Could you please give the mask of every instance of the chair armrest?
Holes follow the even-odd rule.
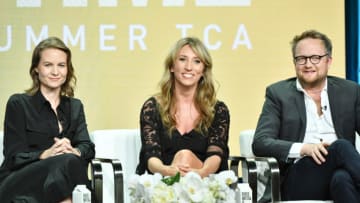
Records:
[[[234,171],[237,176],[238,174],[238,169],[240,160],[242,164],[243,180],[247,182],[252,190],[253,198],[253,202],[257,202],[257,189],[258,169],[255,161],[263,161],[267,163],[269,167],[270,171],[271,191],[271,197],[273,202],[279,201],[281,200],[280,193],[280,171],[276,159],[271,157],[249,157],[233,156],[229,156],[230,165],[230,169]]]
[[[243,178],[244,182],[247,182],[252,190],[253,202],[256,203],[257,201],[257,170],[256,163],[254,158],[250,158],[238,156],[231,156],[229,157],[230,165],[230,169],[235,172],[235,175],[238,176],[239,163],[241,160],[242,166]]]
[[[280,172],[278,164],[276,159],[272,157],[255,157],[255,160],[258,161],[263,161],[267,162],[270,170],[270,174],[271,192],[271,197],[273,202],[282,200],[281,199],[280,190]]]
[[[98,203],[102,203],[103,201],[103,172],[101,164],[104,163],[110,163],[112,166],[114,174],[114,195],[115,195],[114,199],[116,203],[119,202],[124,202],[123,186],[124,184],[122,166],[119,160],[117,159],[96,158],[90,161],[92,180],[92,188],[95,193],[96,202]]]

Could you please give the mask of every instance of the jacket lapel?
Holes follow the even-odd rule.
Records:
[[[337,133],[338,138],[342,137],[342,134],[337,127],[340,119],[338,115],[338,108],[336,108],[340,106],[339,100],[340,102],[339,97],[336,96],[337,88],[337,86],[332,79],[328,77],[328,92],[329,104],[331,111],[331,115],[335,131],[336,135]]]
[[[298,91],[296,87],[296,81],[294,81],[292,85],[292,88],[294,88],[293,94],[292,98],[295,105],[295,109],[297,114],[299,115],[301,122],[301,132],[295,132],[297,136],[296,141],[302,142],[304,138],[305,134],[306,126],[306,112],[304,98],[303,92]]]

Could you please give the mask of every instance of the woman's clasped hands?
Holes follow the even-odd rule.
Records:
[[[80,151],[76,148],[72,147],[70,140],[67,138],[59,138],[55,137],[54,139],[54,143],[51,147],[46,150],[40,155],[40,159],[45,159],[50,157],[68,153],[76,154],[74,155],[80,156]]]

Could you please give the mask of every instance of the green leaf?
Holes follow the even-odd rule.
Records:
[[[180,174],[178,171],[176,175],[164,178],[161,180],[167,185],[172,185],[176,182],[179,182],[180,180]]]

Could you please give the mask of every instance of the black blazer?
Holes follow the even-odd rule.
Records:
[[[266,96],[262,111],[257,126],[252,146],[253,151],[256,156],[268,156],[275,157],[278,161],[280,165],[280,170],[283,175],[286,169],[292,162],[290,159],[287,159],[290,148],[294,142],[302,142],[305,136],[306,120],[306,113],[303,93],[296,89],[296,78],[291,78],[286,80],[278,82],[267,87],[266,92]],[[336,77],[328,76],[328,95],[332,118],[336,134],[341,139],[346,139],[355,144],[355,132],[360,132],[360,87],[357,83]]]
[[[0,168],[0,183],[8,174],[34,162],[39,161],[40,154],[54,143],[54,137],[66,137],[71,141],[71,145],[79,149],[81,153],[81,158],[88,162],[95,156],[95,147],[89,137],[83,106],[82,102],[79,99],[62,96],[57,110],[59,119],[63,126],[63,131],[59,135],[58,119],[51,108],[50,104],[39,91],[35,95],[31,96],[26,94],[15,94],[10,97],[7,103],[5,115],[4,128],[4,160]]]

